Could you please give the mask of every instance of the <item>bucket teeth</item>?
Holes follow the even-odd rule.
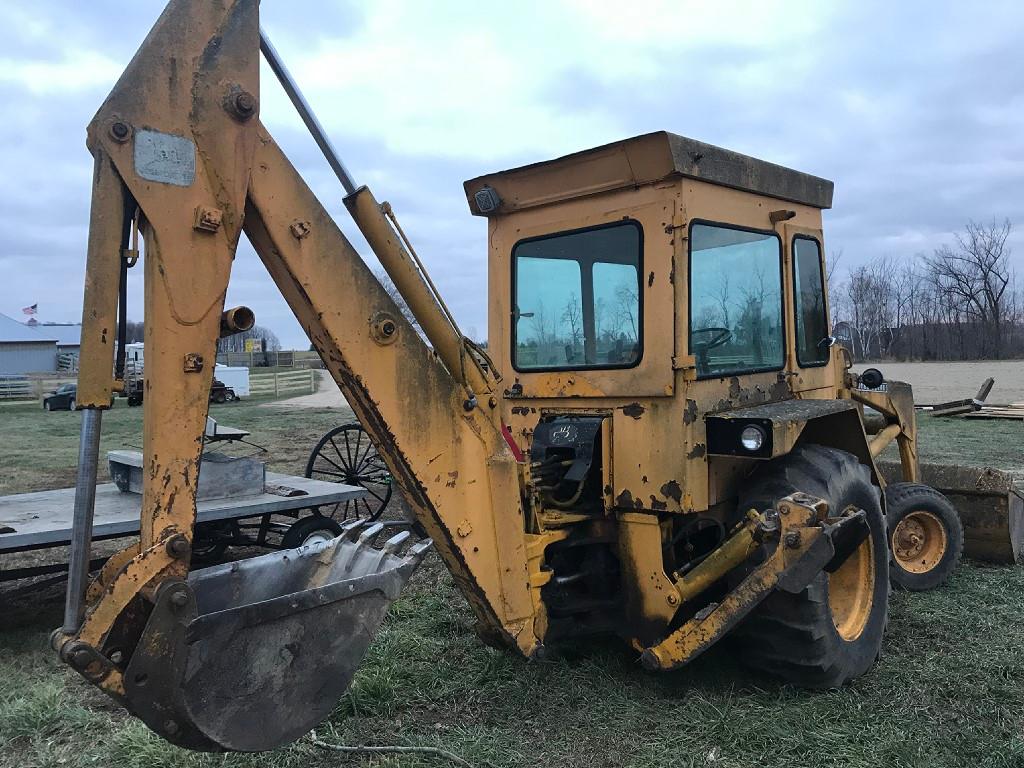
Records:
[[[416,565],[433,545],[433,541],[431,539],[427,538],[413,545],[406,554],[406,559]]]
[[[357,536],[357,532],[365,525],[366,521],[362,518],[358,518],[343,524],[340,537],[346,540],[355,540]]]
[[[409,531],[402,531],[386,541],[383,547],[383,551],[388,554],[394,555],[398,553],[403,545],[412,537]]]
[[[374,540],[377,536],[384,528],[383,524],[379,523],[372,524],[358,537],[358,546],[361,548],[371,546]]]

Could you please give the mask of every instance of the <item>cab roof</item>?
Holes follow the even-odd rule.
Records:
[[[631,138],[550,160],[478,177],[465,182],[464,186],[471,211],[474,215],[500,215],[551,203],[613,190],[651,184],[674,177],[688,178],[822,209],[831,208],[834,182],[689,138],[662,131]],[[500,200],[498,207],[486,212],[480,209],[476,194],[486,187],[492,188]]]

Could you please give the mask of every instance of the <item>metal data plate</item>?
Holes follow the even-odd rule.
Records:
[[[136,174],[144,179],[184,187],[191,186],[195,178],[196,164],[196,154],[194,142],[188,138],[147,130],[140,130],[135,134],[134,161]]]

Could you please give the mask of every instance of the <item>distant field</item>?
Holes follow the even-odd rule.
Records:
[[[869,674],[839,691],[809,693],[743,671],[722,645],[678,673],[657,675],[642,671],[635,653],[613,641],[580,644],[550,663],[531,663],[481,645],[474,633],[470,611],[438,559],[430,556],[392,610],[350,689],[318,734],[322,739],[350,744],[434,745],[456,752],[478,766],[537,768],[673,767],[914,768],[925,766],[1024,767],[1024,644],[1020,627],[1024,603],[1024,569],[965,563],[945,590],[924,594],[894,593],[883,657]],[[206,755],[184,752],[165,744],[56,660],[46,643],[49,631],[60,623],[62,587],[9,599],[9,584],[0,587],[0,768],[116,766],[126,768],[261,766],[268,768],[351,766],[382,768],[444,766],[444,761],[413,756],[374,758],[323,753],[306,742],[265,755]],[[25,406],[0,410],[0,482],[5,493],[73,484],[79,416]],[[272,468],[299,472],[316,438],[351,415],[343,410],[277,408],[251,402],[213,407],[212,414],[225,424],[253,429],[252,441],[269,448]],[[1021,425],[1015,422],[964,422],[921,417],[921,452],[924,460],[965,459],[1010,467],[1019,461]],[[119,407],[105,418],[104,449],[138,446],[141,410]]]
[[[868,367],[877,367],[889,379],[908,382],[913,386],[916,403],[929,404],[973,397],[981,384],[988,377],[994,378],[995,385],[988,399],[990,403],[1024,402],[1024,360],[1005,361],[929,362],[903,363],[883,362],[856,364],[854,370],[861,371]]]

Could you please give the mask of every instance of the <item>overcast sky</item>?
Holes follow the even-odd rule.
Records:
[[[1009,218],[1014,224],[1014,263],[1024,263],[1024,54],[1024,7],[1017,3],[661,2],[641,0],[605,4],[568,0],[533,3],[353,2],[322,0],[262,0],[262,21],[355,176],[392,204],[465,330],[476,337],[486,334],[486,221],[470,216],[460,183],[470,177],[552,157],[654,130],[668,130],[832,179],[836,184],[834,209],[826,214],[826,250],[843,252],[843,269],[880,255],[911,256],[946,242],[969,219]],[[0,312],[22,319],[21,307],[38,302],[41,321],[80,320],[92,162],[83,142],[86,125],[164,6],[163,0],[5,0],[0,7],[0,98],[5,107],[0,128]],[[339,201],[343,193],[265,66],[261,117],[350,237],[354,230]],[[228,300],[253,306],[259,322],[275,330],[285,347],[306,347],[305,337],[249,247],[240,249]],[[132,281],[129,316],[141,320],[139,276]]]

